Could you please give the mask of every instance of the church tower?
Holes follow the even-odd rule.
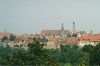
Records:
[[[90,35],[91,34],[93,33],[91,29]]]
[[[61,36],[65,35],[64,34],[64,27],[62,22],[61,31]]]
[[[6,34],[6,30],[5,28],[4,36],[8,36]]]
[[[64,27],[62,22],[61,31],[64,31]]]
[[[5,32],[6,34],[6,30],[5,28]]]
[[[77,33],[76,32],[75,27],[75,22],[73,22],[73,34]]]

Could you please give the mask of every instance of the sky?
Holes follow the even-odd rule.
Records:
[[[82,31],[84,30],[89,33],[92,29],[93,33],[100,33],[100,4],[100,0],[0,0],[0,32],[4,32],[6,28],[7,33],[8,32],[19,34],[24,34],[24,33],[28,34],[32,33],[30,34],[39,33],[41,30],[52,29],[50,30],[59,29],[61,28],[61,23],[64,23],[64,28],[67,30],[72,30],[73,22],[74,21],[76,25],[76,31]]]

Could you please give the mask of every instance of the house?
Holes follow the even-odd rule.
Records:
[[[69,37],[67,38],[65,43],[71,45],[78,45],[79,40],[81,39],[77,37]]]
[[[44,47],[44,48],[49,49],[57,49],[58,48],[59,49],[60,48],[60,44],[61,44],[59,39],[55,38],[50,38],[47,43]]]
[[[94,46],[98,43],[100,42],[100,34],[85,34],[80,37],[80,42],[79,40],[78,46],[84,47],[82,46],[87,45],[89,44]]]
[[[11,33],[7,32],[0,32],[0,38],[2,38],[4,36],[10,37]]]
[[[61,30],[42,30],[41,33],[42,34],[46,36],[48,36],[55,35],[53,36],[61,35]],[[63,34],[66,35],[70,34],[70,31],[68,30],[64,30]]]

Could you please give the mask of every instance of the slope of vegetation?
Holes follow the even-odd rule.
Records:
[[[1,46],[3,45],[1,43],[0,46],[0,65],[7,65],[11,66],[16,65],[23,65],[21,66],[27,65],[42,66],[100,66],[100,44],[97,44],[95,47],[91,45],[86,45],[82,48],[77,47],[79,46],[73,45],[74,46],[68,45],[61,45],[61,49],[59,50],[60,49],[53,50],[55,49],[47,49],[43,48],[43,44],[40,44],[40,40],[38,39],[33,39],[33,42],[28,44],[28,49],[27,51],[21,48],[20,49],[16,48],[10,48],[8,44],[6,47]]]

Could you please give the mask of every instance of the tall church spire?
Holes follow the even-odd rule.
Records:
[[[5,32],[6,34],[6,30],[5,28]]]
[[[91,34],[93,33],[91,29],[90,35]]]
[[[61,31],[65,30],[64,29],[63,23],[62,22]]]
[[[6,28],[5,30],[5,35],[3,36],[7,36],[6,33]]]
[[[62,22],[61,29],[61,36],[65,35],[64,34],[64,27]]]
[[[75,26],[75,22],[73,20],[73,33],[75,34],[76,33]]]

